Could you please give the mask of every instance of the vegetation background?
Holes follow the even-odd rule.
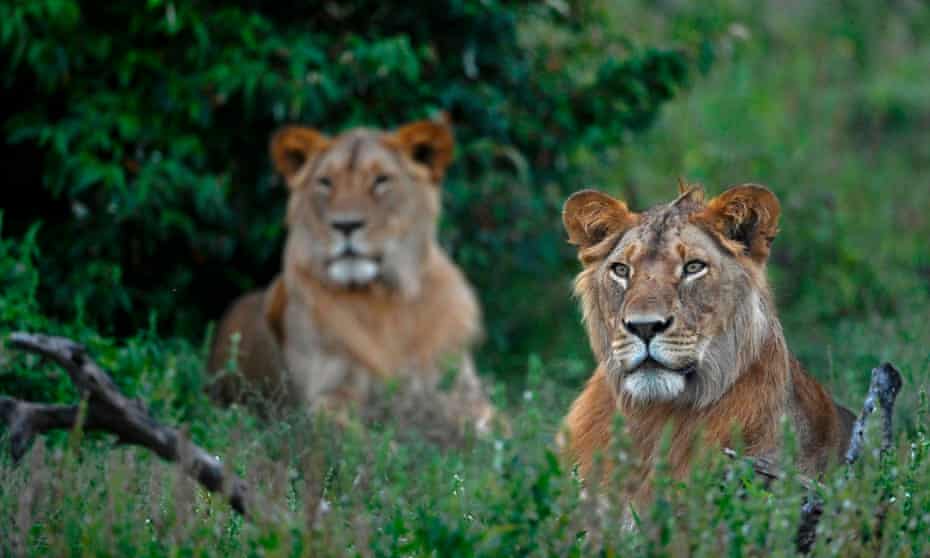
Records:
[[[577,266],[561,232],[558,210],[566,194],[583,187],[600,187],[642,208],[673,196],[678,176],[704,184],[711,194],[747,180],[768,185],[783,202],[782,228],[769,266],[790,347],[841,402],[858,408],[872,366],[890,359],[904,372],[906,384],[898,405],[899,451],[889,459],[871,455],[855,470],[825,478],[822,496],[829,502],[815,554],[921,556],[930,552],[930,466],[926,390],[930,376],[930,7],[918,1],[588,2],[331,2],[298,8],[278,2],[104,4],[71,0],[1,1],[0,10],[2,172],[7,184],[0,240],[0,336],[18,328],[69,335],[87,344],[127,392],[147,400],[158,418],[186,425],[191,436],[250,478],[268,504],[267,523],[245,524],[166,465],[138,450],[114,449],[103,437],[54,436],[17,467],[0,457],[0,554],[49,555],[620,555],[790,555],[803,491],[790,479],[764,492],[743,467],[730,468],[711,457],[686,486],[660,482],[658,501],[632,534],[617,529],[622,502],[598,516],[551,452],[552,432],[593,366],[569,287]],[[513,416],[513,436],[438,446],[388,423],[338,432],[298,415],[272,427],[257,423],[244,409],[215,409],[203,398],[203,361],[210,325],[236,293],[268,281],[279,263],[284,190],[271,173],[265,142],[277,125],[294,120],[332,131],[360,124],[388,126],[449,109],[461,144],[444,200],[442,240],[478,288],[486,314],[487,339],[479,353],[483,375],[500,383],[499,398]],[[72,401],[77,397],[61,373],[46,363],[0,349],[0,393],[42,401]],[[884,538],[870,533],[878,502],[890,503]]]

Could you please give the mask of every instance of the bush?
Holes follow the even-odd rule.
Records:
[[[6,340],[11,331],[31,331],[70,337],[84,344],[103,367],[110,371],[118,385],[133,396],[145,389],[146,401],[154,409],[176,420],[188,420],[206,411],[208,406],[203,388],[206,378],[202,372],[202,352],[182,338],[160,339],[151,320],[148,327],[123,340],[101,335],[85,323],[82,316],[68,323],[46,317],[35,295],[41,284],[37,263],[43,257],[34,240],[40,227],[34,227],[21,239],[4,238],[0,220],[0,282],[4,289],[0,301],[0,396],[10,396],[33,401],[71,403],[79,398],[63,371],[53,363],[6,348]]]
[[[540,310],[539,300],[520,301],[505,320],[495,306],[514,299],[508,285],[544,274],[561,274],[571,254],[564,249],[556,213],[565,194],[580,185],[572,180],[579,161],[626,140],[629,133],[646,127],[687,76],[688,60],[681,52],[633,45],[600,23],[605,8],[534,2],[509,3],[468,0],[389,2],[361,0],[300,7],[273,2],[222,2],[180,3],[151,0],[145,5],[62,0],[0,3],[0,51],[9,62],[2,71],[6,154],[1,167],[19,196],[6,213],[8,234],[21,237],[41,220],[36,239],[42,249],[40,298],[53,315],[69,318],[77,314],[108,333],[127,334],[147,325],[150,309],[158,309],[161,330],[195,336],[241,290],[267,282],[279,266],[285,193],[271,173],[266,146],[270,132],[286,121],[299,121],[331,132],[361,124],[389,127],[442,110],[450,111],[457,126],[458,162],[447,184],[444,238],[486,298],[491,338],[501,350]]]

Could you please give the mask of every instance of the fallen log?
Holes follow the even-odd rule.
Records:
[[[81,420],[84,431],[99,431],[116,435],[118,443],[139,446],[149,449],[165,460],[178,463],[184,472],[211,492],[222,494],[235,511],[245,516],[252,514],[248,486],[245,481],[230,471],[216,458],[192,442],[178,430],[158,423],[151,415],[142,401],[126,398],[107,373],[92,360],[83,346],[67,338],[17,332],[9,337],[11,347],[45,356],[58,363],[68,374],[75,387],[86,401],[83,418],[79,405],[57,405],[29,402],[7,397],[0,397],[0,419],[8,425],[10,441],[9,451],[14,461],[20,460],[28,450],[36,436],[58,429],[73,429]]]

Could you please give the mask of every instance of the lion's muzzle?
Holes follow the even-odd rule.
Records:
[[[618,337],[612,343],[608,368],[618,392],[624,391],[635,400],[645,402],[675,400],[685,391],[689,378],[697,369],[697,363],[690,343],[685,342],[670,331],[673,321],[672,317],[655,319],[651,315],[646,319],[624,320],[623,330],[617,332]]]
[[[371,250],[365,236],[365,224],[363,220],[359,219],[346,220],[346,219],[331,221],[331,230],[329,252],[330,256],[327,262],[327,273],[330,280],[339,285],[348,286],[364,286],[377,279],[380,273],[380,258],[371,254]]]

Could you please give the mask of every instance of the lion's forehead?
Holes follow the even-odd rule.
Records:
[[[328,233],[329,223],[334,220],[359,219],[365,222],[364,234],[371,243],[400,234],[415,223],[435,221],[438,217],[439,205],[439,189],[425,183],[413,165],[405,164],[403,157],[386,138],[386,134],[378,130],[356,129],[345,133],[334,139],[331,146],[303,169],[303,175],[299,180],[306,186],[296,190],[289,201],[288,220],[292,226],[297,222],[326,228],[327,232],[320,233],[325,238]],[[375,191],[375,183],[380,174],[387,176],[386,189],[379,193]],[[328,180],[331,190],[323,192],[316,186],[324,176]]]
[[[344,134],[336,139],[333,144],[320,158],[316,167],[316,173],[342,173],[349,174],[368,171],[380,171],[400,169],[399,155],[382,141],[383,135],[379,132],[363,129]]]
[[[698,258],[714,258],[721,254],[718,247],[709,234],[690,220],[690,212],[677,211],[673,208],[660,211],[644,213],[639,224],[625,234],[615,249],[613,257],[625,260],[629,263],[646,262],[659,263],[681,262],[687,259]]]

